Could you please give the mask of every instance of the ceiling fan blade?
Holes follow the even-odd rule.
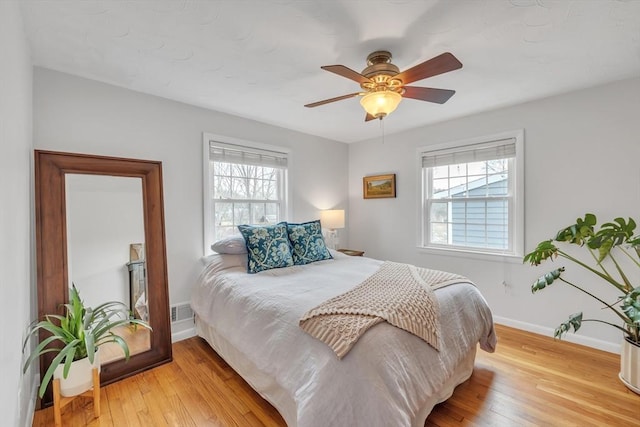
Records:
[[[376,119],[376,117],[368,113],[367,113],[365,117],[365,122],[366,122]]]
[[[351,94],[343,95],[338,97],[327,99],[320,101],[304,105],[306,107],[311,108],[315,107],[329,103],[339,101],[345,99],[346,99],[360,95],[360,92],[356,92]]]
[[[446,102],[455,94],[455,90],[439,89],[423,87],[419,87],[405,86],[404,89],[405,91],[402,96],[406,98],[410,98],[435,103],[442,104]]]
[[[447,72],[462,68],[462,64],[453,54],[446,52],[442,54],[415,66],[396,75],[394,78],[402,80],[403,84],[407,84]]]
[[[321,66],[322,69],[329,71],[357,82],[361,84],[368,82],[372,82],[370,79],[355,71],[345,66],[341,65],[331,65],[327,66]]]

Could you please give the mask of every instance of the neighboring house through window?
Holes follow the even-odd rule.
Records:
[[[205,226],[205,254],[211,252],[210,245],[217,240],[238,233],[237,226],[241,224],[274,224],[287,218],[287,172],[289,156],[287,149],[204,133],[204,204]]]
[[[422,247],[521,256],[523,249],[523,131],[515,131],[497,135],[430,147],[423,147],[420,152],[423,188],[422,207]]]

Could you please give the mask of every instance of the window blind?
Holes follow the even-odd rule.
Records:
[[[244,147],[226,143],[211,141],[209,145],[209,156],[210,160],[239,164],[262,166],[283,169],[287,169],[287,162],[288,158],[286,153],[260,149]]]
[[[422,164],[423,168],[427,168],[457,164],[500,159],[511,158],[516,156],[516,138],[508,138],[499,140],[452,148],[422,152]]]

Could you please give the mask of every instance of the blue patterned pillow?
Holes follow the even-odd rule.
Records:
[[[238,228],[245,240],[248,254],[248,267],[247,271],[251,274],[270,269],[277,268],[286,267],[294,265],[287,230],[287,222],[283,222],[270,226],[261,226],[239,225]]]
[[[319,220],[298,224],[289,223],[287,226],[288,232],[288,237],[291,243],[293,250],[293,260],[295,265],[302,265],[326,259],[333,259],[325,244],[321,230],[321,225]]]

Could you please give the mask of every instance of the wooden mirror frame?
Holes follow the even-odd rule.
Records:
[[[67,303],[69,295],[68,279],[65,174],[86,174],[141,178],[142,182],[143,209],[147,267],[148,299],[151,326],[154,330],[150,335],[150,349],[131,356],[128,362],[122,359],[101,365],[101,384],[105,385],[172,360],[164,218],[161,162],[48,151],[35,150],[35,212],[38,313],[39,320],[46,314],[56,313],[63,314],[62,304]],[[54,356],[49,352],[40,359],[40,372],[45,373]],[[51,384],[42,400],[43,407],[52,404]]]

